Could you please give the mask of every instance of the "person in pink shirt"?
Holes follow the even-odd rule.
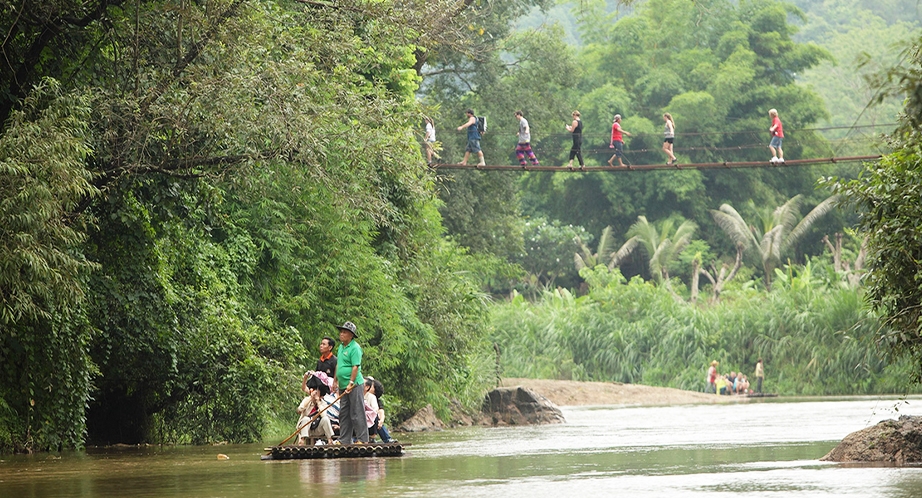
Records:
[[[781,145],[784,137],[782,124],[776,109],[770,109],[769,114],[772,119],[772,123],[770,130],[772,137],[769,147],[772,153],[773,158],[769,161],[773,164],[783,164],[784,162],[783,153]]]
[[[623,139],[622,134],[632,136],[632,134],[622,129],[620,125],[621,118],[621,114],[616,114],[613,121],[610,148],[615,149],[615,153],[608,161],[609,166],[614,166],[613,162],[616,157],[618,159],[619,167],[625,167],[622,161],[623,153]]]

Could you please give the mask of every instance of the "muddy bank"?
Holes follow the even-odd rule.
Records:
[[[641,406],[723,403],[746,401],[747,398],[739,396],[721,396],[677,389],[611,382],[586,382],[537,379],[505,378],[501,381],[501,387],[526,387],[542,395],[558,406],[618,405]]]

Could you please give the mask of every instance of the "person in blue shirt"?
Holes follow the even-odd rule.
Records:
[[[467,128],[467,137],[468,139],[462,164],[466,165],[472,151],[477,154],[479,159],[478,166],[485,166],[484,157],[480,144],[481,136],[477,123],[477,119],[472,109],[467,109],[466,114],[468,119],[466,123],[458,127],[457,130],[460,131]]]

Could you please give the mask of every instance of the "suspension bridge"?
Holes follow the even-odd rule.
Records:
[[[657,148],[642,148],[624,151],[625,166],[557,166],[526,164],[488,164],[484,165],[436,162],[429,165],[436,170],[491,170],[551,172],[620,172],[658,170],[700,170],[756,168],[777,169],[818,164],[830,164],[875,161],[881,158],[882,154],[794,159],[786,160],[782,163],[773,163],[768,160],[754,161],[738,161],[696,162],[692,160],[696,154],[703,152],[731,155],[747,150],[768,148],[768,144],[761,141],[759,137],[765,135],[764,131],[754,130],[678,133],[676,137],[691,145],[681,148],[676,148],[674,152],[692,157],[683,163],[628,164],[629,156],[642,157],[648,153],[663,153]],[[826,143],[838,149],[848,142],[859,140],[867,141],[868,137],[857,137],[852,133],[864,134],[866,130],[894,127],[895,123],[842,126],[788,130],[789,137],[784,144],[802,144],[798,139],[801,132],[823,132],[842,129],[847,132],[845,137],[837,139],[826,139]],[[543,152],[569,151],[568,142],[570,135],[553,133],[542,141],[553,145],[536,146],[535,151],[540,157]],[[743,137],[749,143],[720,147],[695,144],[701,137],[731,135]],[[602,144],[583,148],[583,154],[587,157],[607,158],[613,152]],[[599,143],[608,138],[608,133],[584,134],[583,138]],[[636,133],[631,138],[648,137],[657,142],[662,134]],[[472,154],[470,161],[477,162],[477,156]]]
[[[599,166],[579,167],[532,165],[483,165],[440,163],[434,163],[430,165],[433,169],[442,170],[455,170],[466,169],[489,170],[526,171],[570,172],[584,173],[589,172],[621,172],[655,170],[726,169],[759,168],[779,169],[783,168],[816,164],[874,161],[880,159],[883,155],[835,157],[787,160],[782,163],[772,163],[768,161],[749,161],[735,162],[729,161],[705,163],[648,164],[617,166]]]

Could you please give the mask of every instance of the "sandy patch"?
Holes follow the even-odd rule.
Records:
[[[615,405],[674,405],[736,402],[749,400],[742,396],[721,396],[677,389],[611,382],[585,382],[539,379],[505,378],[501,382],[502,387],[514,387],[521,386],[529,388],[545,397],[558,406]]]

